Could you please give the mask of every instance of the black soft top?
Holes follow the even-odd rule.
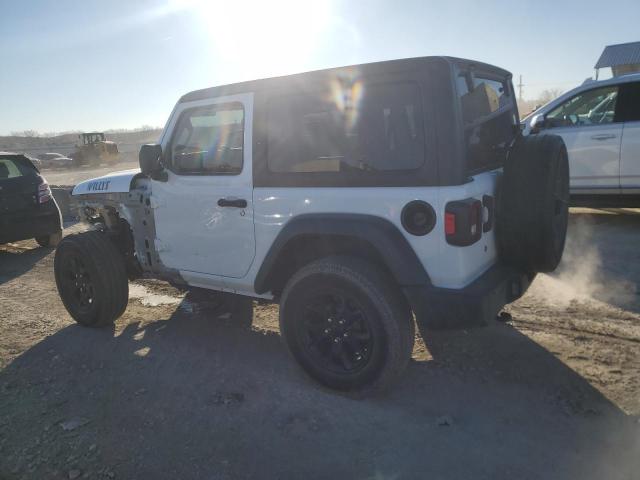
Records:
[[[498,67],[481,62],[460,58],[444,56],[426,56],[369,63],[319,70],[283,76],[260,79],[196,90],[183,95],[180,99],[179,103],[187,102],[229,95],[251,92],[269,88],[284,88],[311,83],[321,82],[330,77],[343,75],[352,76],[361,75],[366,76],[387,73],[422,70],[427,64],[436,65],[447,71],[451,71],[454,66],[467,68],[471,67],[486,71],[491,71],[503,78],[511,77],[511,73]]]

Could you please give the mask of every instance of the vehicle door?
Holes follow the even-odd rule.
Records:
[[[255,257],[255,240],[253,218],[252,183],[252,134],[253,94],[243,94],[228,97],[178,104],[170,122],[168,138],[163,138],[163,161],[167,174],[166,181],[153,180],[151,206],[154,210],[157,237],[156,248],[164,265],[177,270],[238,278],[246,274]]]
[[[562,136],[567,148],[570,168],[570,185],[573,192],[578,193],[582,190],[598,190],[615,192],[619,191],[620,160],[620,149],[623,124],[615,120],[615,112],[618,96],[619,87],[615,85],[596,88],[578,93],[549,112],[545,118],[545,125],[550,132]]]
[[[640,193],[640,82],[631,82],[620,85],[620,96],[616,114],[619,121],[623,122],[623,129],[621,149],[620,180],[622,193],[635,194]]]

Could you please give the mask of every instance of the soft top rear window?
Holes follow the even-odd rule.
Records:
[[[458,94],[460,98],[464,125],[466,126],[482,120],[497,111],[506,107],[510,107],[510,99],[508,93],[508,88],[506,82],[496,79],[487,78],[477,75],[458,75]]]
[[[470,69],[460,71],[456,78],[456,85],[464,132],[467,172],[471,174],[503,166],[510,145],[517,131],[518,119],[516,104],[510,79],[488,72],[476,72]]]

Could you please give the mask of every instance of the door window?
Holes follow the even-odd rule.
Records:
[[[547,123],[549,127],[565,127],[595,125],[607,124],[614,122],[618,93],[618,86],[609,86],[586,91],[572,97],[548,113],[546,117]]]
[[[236,102],[231,104],[219,105],[213,105],[185,110],[180,117],[175,129],[170,148],[169,166],[175,173],[185,175],[203,175],[238,174],[242,171],[243,163],[244,128],[244,110],[242,104]]]

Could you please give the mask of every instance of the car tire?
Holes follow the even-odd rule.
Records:
[[[554,271],[559,264],[564,248],[568,223],[569,183],[569,171],[567,150],[561,137],[547,134],[539,134],[518,138],[509,152],[500,183],[497,216],[497,238],[500,257],[506,263],[524,271],[532,273]]]
[[[49,235],[35,237],[35,241],[42,247],[48,248],[49,247],[55,247],[59,244],[62,239],[62,230],[57,230],[59,231],[53,233]]]
[[[74,320],[81,325],[92,327],[100,327],[110,325],[125,312],[128,301],[128,280],[123,256],[104,232],[90,231],[65,237],[58,246],[54,261],[54,270],[57,289],[65,307]]]
[[[344,256],[332,256],[311,263],[298,270],[286,284],[280,300],[280,327],[283,338],[291,354],[309,376],[324,385],[333,389],[361,394],[367,394],[387,388],[405,368],[410,359],[415,340],[415,326],[411,312],[400,291],[380,269],[360,259]]]

